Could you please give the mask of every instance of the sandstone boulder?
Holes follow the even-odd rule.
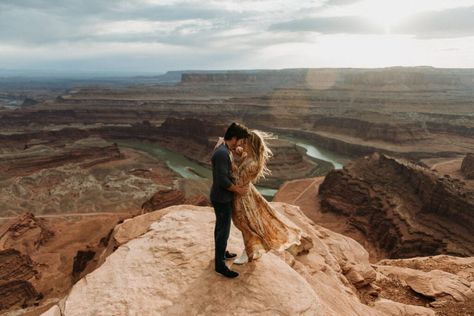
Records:
[[[228,261],[229,266],[241,274],[237,279],[226,279],[213,271],[213,239],[214,217],[212,208],[183,205],[169,207],[126,220],[114,228],[108,248],[101,254],[101,266],[74,285],[70,293],[43,315],[208,315],[276,315],[381,315],[417,316],[448,315],[450,310],[469,311],[472,298],[472,258],[459,258],[447,256],[391,260],[384,260],[375,265],[369,264],[367,251],[352,239],[333,232],[316,224],[303,215],[299,208],[285,203],[273,202],[274,208],[301,228],[312,241],[313,247],[305,254],[293,255],[289,252],[269,252],[257,261],[241,266],[232,265],[232,261]],[[240,252],[243,248],[241,233],[233,227],[228,246],[229,251]]]
[[[406,268],[390,266],[376,266],[377,272],[408,285],[412,290],[426,297],[430,297],[438,301],[444,301],[454,299],[454,301],[459,302],[474,300],[474,283],[467,280],[454,274],[439,270],[434,270],[427,272]]]
[[[297,207],[275,202],[275,207],[303,229],[313,240],[314,246],[307,255],[294,256],[289,253],[267,253],[258,261],[242,266],[232,266],[242,275],[234,280],[229,280],[213,272],[213,235],[214,215],[211,208],[184,205],[171,207],[130,219],[116,227],[113,236],[117,250],[107,257],[102,266],[79,281],[65,299],[62,315],[108,315],[127,314],[154,315],[210,314],[225,315],[229,314],[242,315],[246,314],[269,315],[382,315],[359,301],[357,287],[343,273],[361,275],[354,279],[357,285],[371,282],[375,276],[369,265],[367,252],[354,241],[320,227],[308,220]],[[229,243],[229,250],[239,253],[243,247],[240,232],[233,228]]]
[[[175,189],[165,189],[158,191],[148,200],[142,205],[142,209],[147,212],[151,212],[152,211],[157,210],[168,207],[168,206],[177,205],[183,204],[185,202],[185,198],[184,194],[180,191]]]
[[[99,260],[99,254],[103,253],[109,243],[112,230],[127,214],[102,214],[87,216],[76,215],[69,217],[63,215],[40,217],[27,213],[11,220],[0,226],[0,314],[7,313],[18,315],[30,312],[34,315],[38,315],[40,311],[44,311],[44,307],[58,300],[66,295],[76,280],[93,270]]]
[[[385,299],[381,299],[375,303],[374,308],[382,312],[387,315],[394,316],[402,316],[406,315],[421,316],[434,316],[436,315],[434,311],[428,308],[423,307],[404,304]]]

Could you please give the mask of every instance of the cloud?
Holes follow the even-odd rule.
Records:
[[[412,34],[420,38],[449,38],[470,36],[474,36],[474,6],[469,7],[457,8],[440,11],[435,11],[421,12],[402,21],[393,31],[397,33]]]
[[[271,31],[305,32],[314,32],[326,34],[351,33],[356,34],[379,33],[383,31],[365,18],[353,16],[346,16],[342,17],[319,17],[299,19],[275,24],[271,25],[269,29]]]
[[[327,6],[341,6],[353,4],[362,0],[329,0],[325,2],[326,7]]]
[[[423,11],[400,20],[396,25],[390,28],[390,34],[400,34],[413,35],[419,38],[454,38],[474,35],[474,6],[434,11]],[[313,32],[325,34],[380,34],[386,32],[384,27],[371,21],[367,17],[355,16],[333,16],[331,17],[310,17],[291,20],[274,24],[269,27],[269,31],[304,32]]]
[[[92,44],[112,42],[117,43],[158,43],[190,47],[222,47],[225,42],[235,49],[240,49],[239,44],[247,48],[253,45],[255,49],[264,44],[279,43],[283,40],[295,41],[294,38],[280,34],[269,35],[265,33],[266,26],[272,21],[290,13],[286,2],[270,0],[250,1],[232,1],[228,0],[214,1],[165,1],[139,0],[128,1],[104,0],[67,1],[49,0],[0,1],[0,41],[5,44],[25,46],[52,45],[58,43],[73,43],[83,42]],[[292,10],[301,10],[301,6],[293,6]]]
[[[166,69],[175,68],[202,68],[206,65],[234,67],[252,61],[257,67],[266,64],[269,54],[275,60],[289,56],[282,64],[289,65],[295,61],[301,62],[301,47],[307,47],[309,51],[303,56],[311,56],[316,49],[327,53],[323,46],[336,42],[344,43],[343,37],[362,35],[385,35],[385,27],[350,10],[361,6],[369,0],[312,0],[292,2],[285,0],[53,0],[0,0],[0,67],[11,65],[39,65],[65,67],[99,67],[103,65],[123,67],[140,67],[144,69],[154,66]],[[420,12],[403,20],[391,29],[392,34],[407,34],[414,38],[423,39],[439,37],[446,38],[471,35],[473,26],[472,8]],[[455,48],[462,52],[462,46],[456,43]]]
[[[156,5],[138,1],[135,6],[128,5],[124,6],[118,1],[67,1],[63,4],[59,1],[32,1],[20,0],[16,2],[0,2],[0,38],[2,42],[15,43],[30,43],[34,45],[64,41],[71,42],[89,40],[111,41],[120,40],[120,29],[126,42],[132,40],[128,34],[135,33],[135,41],[147,40],[157,41],[175,32],[178,37],[185,33],[191,34],[194,28],[196,32],[203,31],[203,25],[207,25],[207,30],[218,29],[223,25],[220,21],[237,22],[240,14],[211,7],[186,5],[181,4],[169,5]],[[142,32],[130,32],[125,26],[136,26],[140,24],[150,26],[142,28]],[[103,30],[114,26],[117,31],[110,30],[108,38]],[[151,39],[152,32],[156,35]]]

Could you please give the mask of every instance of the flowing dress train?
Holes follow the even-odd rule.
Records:
[[[252,182],[256,178],[258,171],[258,163],[253,159],[247,156],[234,171],[234,175],[237,185],[247,185],[250,187],[245,195],[235,195],[232,217],[234,225],[242,232],[246,252],[250,261],[258,258],[264,253],[271,250],[283,251],[295,245],[300,245],[303,234],[302,230],[295,225],[287,218],[274,209],[259,192]]]

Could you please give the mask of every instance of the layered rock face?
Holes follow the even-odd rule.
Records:
[[[202,206],[210,206],[211,204],[207,196],[202,194],[194,195],[186,199],[185,193],[180,190],[174,189],[165,189],[157,192],[148,200],[142,205],[142,211],[149,212],[175,205],[186,204]]]
[[[34,266],[30,258],[13,249],[7,249],[5,250],[0,250],[0,294],[2,298],[0,302],[0,311],[9,309],[14,306],[27,306],[42,298],[42,297],[35,289],[29,280],[35,277],[38,273],[34,268]]]
[[[166,136],[186,138],[190,139],[202,145],[209,145],[209,139],[213,137],[214,141],[217,137],[223,137],[227,127],[226,125],[222,124],[211,123],[203,120],[193,119],[180,119],[169,117],[161,124],[159,128],[161,135]]]
[[[393,117],[388,117],[385,114],[385,118],[379,117],[376,123],[370,120],[365,120],[360,117],[362,113],[359,113],[359,118],[355,117],[349,117],[355,114],[344,117],[322,117],[314,121],[314,129],[339,134],[351,135],[359,138],[363,140],[378,140],[386,142],[399,144],[406,143],[413,143],[428,138],[428,133],[420,124],[403,122]],[[375,113],[371,115],[376,116]]]
[[[474,220],[474,192],[468,190],[461,181],[440,175],[424,167],[378,154],[357,160],[345,166],[343,170],[334,171],[327,175],[319,189],[322,211],[333,212],[346,218],[349,224],[358,230],[374,245],[390,258],[405,258],[425,255],[446,254],[469,256],[474,255],[474,236],[471,231]]]
[[[142,210],[149,212],[170,206],[184,204],[185,200],[185,196],[181,191],[173,189],[166,189],[157,192],[148,200],[142,205]]]
[[[461,167],[461,173],[468,179],[474,179],[474,154],[469,153],[464,159],[463,159]]]
[[[174,117],[205,120],[209,122],[230,122],[235,120],[267,130],[274,129],[289,129],[314,133],[320,145],[334,151],[355,156],[376,151],[387,153],[401,153],[409,157],[437,157],[449,155],[465,154],[473,150],[474,120],[472,116],[472,70],[455,70],[410,67],[406,68],[366,69],[288,69],[279,71],[215,72],[184,73],[182,81],[175,85],[136,85],[127,88],[119,87],[110,89],[88,88],[74,90],[53,100],[16,111],[4,111],[0,116],[0,125],[13,132],[42,128],[48,125],[113,125],[127,125],[139,123],[146,119],[156,126],[170,117]],[[132,131],[122,129],[123,136]]]
[[[110,144],[100,144],[104,146],[66,146],[65,148],[59,149],[44,146],[41,148],[36,147],[29,150],[27,148],[22,152],[3,155],[0,156],[1,161],[0,174],[10,176],[21,176],[30,174],[41,169],[52,168],[72,163],[78,163],[85,168],[98,164],[123,158],[118,146]]]
[[[14,216],[28,211],[37,214],[125,211],[135,211],[158,190],[173,187],[173,180],[178,177],[163,162],[144,153],[125,148],[121,149],[116,145],[95,136],[69,142],[65,139],[50,141],[43,139],[30,140],[28,148],[20,150],[13,145],[9,148],[3,148],[4,152],[0,156],[2,163],[0,167],[0,216]]]
[[[22,308],[36,310],[32,315],[37,315],[43,310],[41,306],[47,305],[50,300],[56,301],[64,296],[74,283],[85,274],[93,270],[99,261],[99,257],[107,246],[109,241],[111,231],[117,223],[130,216],[129,214],[101,214],[88,216],[78,215],[68,217],[64,215],[56,215],[43,218],[37,217],[30,213],[26,213],[3,224],[0,229],[0,313]]]
[[[433,68],[413,67],[409,68],[395,67],[394,68],[374,69],[296,69],[270,70],[246,71],[196,72],[182,73],[181,82],[185,84],[213,84],[217,83],[226,84],[232,83],[237,84],[248,83],[266,85],[274,87],[284,86],[289,87],[296,86],[319,89],[326,89],[330,87],[345,88],[360,88],[377,90],[382,89],[390,91],[395,90],[409,91],[414,90],[423,90],[436,88],[473,87],[470,79],[472,75],[472,70],[442,70]]]
[[[227,263],[241,275],[236,279],[229,280],[213,272],[213,241],[214,215],[212,209],[187,205],[175,206],[142,215],[126,221],[114,229],[106,254],[117,248],[99,268],[76,283],[68,295],[46,312],[43,316],[62,315],[190,315],[201,314],[224,315],[351,315],[408,316],[461,315],[470,308],[469,302],[474,299],[473,258],[464,259],[446,256],[400,260],[386,260],[374,265],[369,265],[367,252],[353,240],[323,228],[307,219],[298,208],[284,203],[271,203],[276,211],[286,216],[305,231],[312,240],[314,245],[307,254],[293,255],[287,252],[271,252],[263,255],[261,259],[242,266],[232,265],[232,260]],[[240,232],[232,228],[228,249],[238,253],[243,247]],[[435,268],[441,271],[429,271]]]

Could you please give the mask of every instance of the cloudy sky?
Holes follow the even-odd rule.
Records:
[[[317,0],[311,1],[263,0],[0,0],[0,69],[34,69],[79,72],[89,71],[158,72],[182,69],[238,69],[316,67],[373,67],[427,65],[438,67],[474,67],[474,0]]]

